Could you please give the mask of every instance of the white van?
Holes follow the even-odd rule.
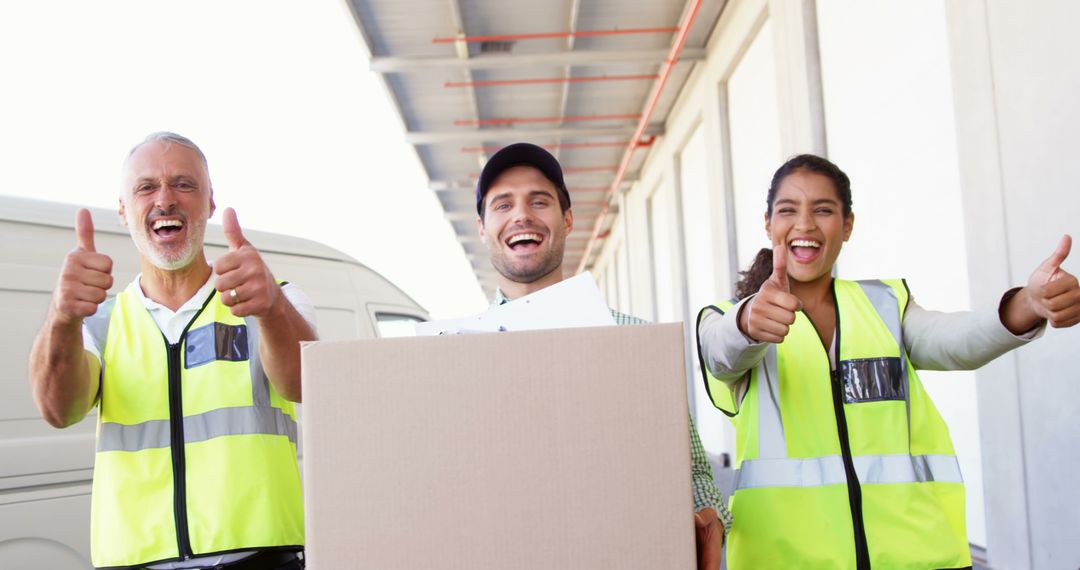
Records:
[[[59,431],[41,419],[30,393],[27,366],[31,344],[44,319],[65,255],[75,246],[74,218],[79,206],[0,196],[0,363],[0,570],[70,570],[92,568],[89,552],[91,479],[94,459],[95,412],[78,424]],[[429,318],[425,310],[385,278],[335,249],[305,239],[245,230],[245,237],[256,246],[278,279],[294,282],[309,295],[316,307],[320,340],[337,340],[412,335],[412,324]],[[113,259],[114,293],[127,285],[139,271],[138,257],[127,230],[121,225],[115,210],[92,209],[96,249]],[[228,251],[220,226],[207,226],[205,243],[209,260]]]

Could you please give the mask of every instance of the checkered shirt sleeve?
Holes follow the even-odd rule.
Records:
[[[689,419],[689,430],[690,434],[694,508],[695,512],[710,507],[714,508],[725,529],[725,533],[730,531],[733,521],[733,517],[727,507],[721,492],[716,486],[709,461],[700,439],[692,415]],[[650,324],[646,320],[612,310],[610,311],[617,325],[635,325]]]

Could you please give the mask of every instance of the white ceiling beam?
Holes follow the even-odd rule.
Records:
[[[525,140],[534,141],[545,139],[610,137],[619,137],[628,138],[634,134],[634,125],[611,127],[542,128],[538,129],[516,128],[508,128],[454,131],[412,131],[405,134],[406,142],[413,145],[448,143],[470,143]],[[646,129],[646,135],[659,136],[663,134],[663,125],[655,124]]]
[[[458,60],[467,62],[470,58],[469,47],[464,39],[467,35],[465,30],[464,21],[459,0],[449,0],[449,4],[452,22],[457,34],[458,39],[455,43],[455,49]],[[481,118],[476,95],[476,89],[472,86],[474,79],[472,68],[466,67],[461,69],[467,88],[468,107],[473,122],[478,124]],[[487,155],[483,153],[477,158],[481,164],[486,163]]]
[[[460,180],[430,180],[428,186],[429,189],[436,192],[475,192],[476,186],[476,181]],[[573,185],[567,184],[575,195],[582,194],[594,194],[601,195],[607,191],[607,189],[585,190],[574,189]],[[625,175],[620,185],[622,187],[626,187],[633,184],[639,180],[636,173]],[[563,178],[570,179],[576,179],[585,175],[566,174]]]
[[[573,32],[577,32],[577,25],[580,8],[580,0],[570,0],[569,11],[568,31],[572,32],[567,36],[566,51],[573,51],[576,37]],[[560,99],[558,117],[565,117],[568,105],[569,94],[571,86],[569,81],[572,75],[572,66],[568,65],[563,67],[563,76],[566,80],[561,87]],[[554,152],[557,159],[561,159],[561,149],[556,148]],[[560,122],[560,127],[564,124]]]

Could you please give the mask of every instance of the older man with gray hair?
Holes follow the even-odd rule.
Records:
[[[98,568],[226,568],[238,570],[303,568],[304,527],[300,476],[296,458],[296,423],[293,403],[301,398],[299,342],[315,339],[314,307],[297,287],[277,282],[255,248],[244,237],[233,209],[225,209],[222,223],[230,250],[211,265],[204,254],[204,227],[216,208],[205,155],[192,141],[175,133],[154,133],[133,148],[125,162],[119,213],[139,252],[142,273],[112,299],[106,296],[113,283],[111,258],[95,249],[92,215],[83,208],[76,216],[76,246],[64,261],[46,320],[34,343],[29,368],[34,398],[45,420],[55,427],[70,427],[98,405],[98,434],[93,486],[91,546],[93,563]]]

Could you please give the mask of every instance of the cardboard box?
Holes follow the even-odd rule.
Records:
[[[303,425],[308,567],[317,570],[362,569],[558,570],[579,569],[690,570],[695,564],[688,424],[681,324],[670,324],[313,343],[303,346]]]

